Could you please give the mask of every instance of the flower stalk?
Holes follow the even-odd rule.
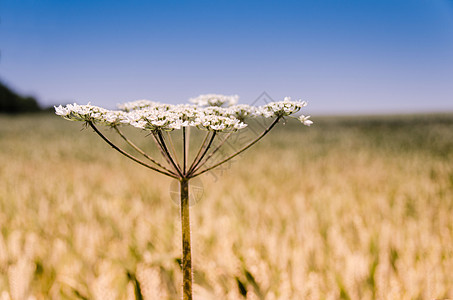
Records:
[[[192,270],[191,247],[191,240],[190,219],[189,196],[189,179],[180,179],[180,211],[182,234],[182,259],[183,281],[183,300],[192,300]]]

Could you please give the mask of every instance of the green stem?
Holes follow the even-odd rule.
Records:
[[[191,252],[190,222],[189,205],[189,181],[186,179],[180,179],[180,191],[181,201],[180,205],[181,213],[182,239],[182,258],[183,280],[183,300],[192,300],[192,275]]]

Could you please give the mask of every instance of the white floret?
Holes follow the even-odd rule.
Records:
[[[190,102],[202,107],[207,106],[231,106],[237,103],[240,96],[236,95],[231,95],[229,96],[217,94],[204,94],[206,95],[201,95],[195,98],[193,98],[189,99]]]

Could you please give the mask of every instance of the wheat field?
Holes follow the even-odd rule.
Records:
[[[453,299],[453,114],[437,115],[340,117],[318,117],[310,128],[291,123],[281,124],[262,141],[222,169],[202,176],[203,196],[191,209],[195,299]],[[89,128],[46,114],[0,117],[0,299],[179,299],[181,294],[180,243],[179,207],[170,200],[171,181],[128,160],[111,149]],[[151,142],[142,132],[134,131],[132,135],[144,145]]]

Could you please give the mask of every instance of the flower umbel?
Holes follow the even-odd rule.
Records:
[[[237,103],[239,98],[239,96],[237,95],[233,95],[229,96],[217,94],[204,94],[206,95],[201,95],[195,98],[191,98],[189,101],[195,104],[195,105],[203,107],[208,106],[231,106]]]
[[[238,105],[231,105],[237,102],[237,96],[228,96],[208,94],[190,100],[198,105],[178,105],[164,104],[147,100],[139,100],[119,105],[120,110],[109,110],[89,104],[85,105],[73,104],[55,107],[56,114],[73,121],[83,121],[112,126],[117,126],[122,124],[153,131],[159,130],[168,131],[177,130],[189,126],[210,131],[227,132],[236,131],[247,127],[246,121],[250,118],[262,117],[267,118],[276,118],[291,117],[308,104],[304,101],[292,101],[288,96],[282,101],[270,103],[260,107],[256,107],[242,104]],[[298,118],[304,125],[310,126],[313,122],[303,115]],[[221,106],[228,103],[228,107]]]

